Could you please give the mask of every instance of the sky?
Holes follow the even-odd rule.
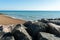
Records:
[[[0,0],[0,10],[60,10],[60,0]]]

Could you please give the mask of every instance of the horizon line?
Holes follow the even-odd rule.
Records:
[[[1,11],[60,11],[60,10],[0,10]]]

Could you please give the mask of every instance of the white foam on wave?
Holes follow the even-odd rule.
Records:
[[[21,19],[27,21],[27,20],[20,17],[16,17],[8,15],[5,15],[14,19]]]
[[[27,21],[32,21],[37,20],[35,17],[31,16],[24,16],[12,15],[5,15],[15,19],[21,19]]]

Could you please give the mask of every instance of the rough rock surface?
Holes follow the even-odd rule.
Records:
[[[25,27],[23,25],[17,24],[13,30],[12,33],[15,39],[16,40],[32,40],[31,36],[29,35],[25,29]]]
[[[47,25],[45,23],[41,22],[39,22],[33,23],[29,21],[25,23],[24,24],[25,27],[26,25],[27,29],[26,29],[29,34],[33,37],[33,40],[37,40],[37,36],[38,32],[45,31],[46,31],[46,29]]]
[[[11,33],[6,33],[2,36],[1,40],[15,40]]]
[[[35,21],[33,22],[29,21],[24,23],[24,24],[11,25],[5,26],[5,24],[3,28],[3,26],[0,26],[0,40],[60,40],[60,19],[40,19],[42,20],[38,20],[36,23]],[[7,31],[6,32],[6,30],[7,30]]]
[[[38,36],[38,40],[60,40],[60,37],[58,37],[52,34],[44,32],[39,32]]]
[[[53,23],[48,23],[49,27],[49,32],[58,36],[60,36],[60,26]]]

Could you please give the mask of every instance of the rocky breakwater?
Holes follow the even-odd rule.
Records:
[[[29,21],[23,24],[26,28],[27,26],[27,29],[26,29],[29,34],[31,35],[33,40],[60,40],[60,19],[42,19],[40,20],[36,21],[38,22],[33,22]]]
[[[0,31],[1,35],[0,40],[32,40],[32,38],[25,29],[27,28],[21,24],[17,24],[13,25],[8,25],[10,26],[6,25],[1,26],[0,30],[1,28],[1,33]],[[2,35],[2,33],[3,33],[3,34]]]
[[[28,21],[23,24],[19,24],[7,25],[0,25],[0,33],[1,37],[0,35],[0,40],[60,40],[60,23],[59,25],[60,21],[59,23],[60,19],[40,19],[42,20],[38,20],[35,22]]]

